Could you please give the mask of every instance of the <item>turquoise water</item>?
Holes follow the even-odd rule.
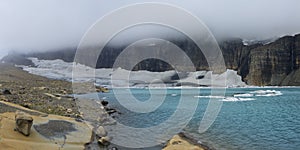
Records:
[[[180,96],[183,96],[189,101],[198,101],[197,109],[192,119],[188,125],[183,131],[193,137],[193,138],[217,149],[223,149],[227,150],[236,149],[246,150],[263,149],[295,150],[300,148],[300,88],[233,88],[231,89],[226,89],[226,97],[231,97],[237,93],[245,93],[247,97],[241,97],[234,101],[224,101],[221,110],[212,126],[204,133],[198,133],[198,128],[209,100],[206,96],[210,95],[211,89],[187,89],[181,94],[181,89],[168,89],[166,98],[163,104],[155,111],[148,113],[134,113],[123,107],[114,96],[113,92],[107,93],[100,93],[99,96],[101,98],[105,97],[109,101],[111,106],[117,108],[122,114],[116,117],[119,123],[134,127],[143,128],[160,124],[170,117],[176,109],[179,102]],[[131,89],[132,94],[141,101],[146,101],[150,96],[149,90],[145,89]],[[260,92],[252,93],[259,90],[276,90],[277,93],[282,93],[282,95],[263,95],[262,97]],[[129,98],[130,93],[122,92],[122,89],[118,89],[123,99]],[[156,89],[152,96],[163,96],[162,89]],[[189,109],[188,106],[183,109]],[[134,103],[129,104],[134,106]]]

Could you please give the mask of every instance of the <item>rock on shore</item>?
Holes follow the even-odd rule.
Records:
[[[186,137],[183,133],[179,133],[179,134],[172,137],[172,139],[170,139],[166,146],[163,150],[209,150],[209,148],[203,145],[193,142]]]
[[[15,116],[16,126],[15,130],[25,135],[25,136],[29,136],[30,134],[31,128],[33,123],[33,119],[32,117],[28,115],[23,112],[17,110]]]

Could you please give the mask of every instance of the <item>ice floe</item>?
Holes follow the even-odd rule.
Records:
[[[216,96],[210,95],[207,95],[203,96],[193,96],[196,98],[205,98],[218,99],[223,99],[226,97],[222,96]]]
[[[256,96],[264,96],[268,97],[273,96],[278,96],[283,95],[281,91],[273,90],[256,90],[258,91],[249,92],[255,95]]]
[[[239,94],[234,94],[234,97],[253,97],[255,95],[248,93],[243,93]]]
[[[244,101],[248,101],[257,100],[254,98],[245,98],[231,97],[227,97],[219,101],[231,102]]]

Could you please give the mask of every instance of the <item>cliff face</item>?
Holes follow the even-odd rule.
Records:
[[[295,63],[294,68],[295,69],[299,69],[300,67],[300,34],[298,35],[296,35],[294,39],[295,41],[294,54],[293,52],[294,60],[295,62],[293,63]]]
[[[232,40],[227,40],[220,43],[219,45],[222,51],[226,66],[229,69],[236,70],[240,67],[242,59],[247,55],[247,51],[244,48],[244,47],[243,43],[241,39],[230,39]]]
[[[222,51],[226,66],[229,69],[237,70],[239,75],[241,75],[243,80],[250,85],[257,85],[261,86],[270,85],[300,85],[300,35],[294,36],[287,36],[265,45],[261,44],[244,45],[242,39],[229,39],[219,42],[219,45]],[[186,39],[175,39],[169,40],[183,50],[193,62],[197,70],[209,70],[209,67],[204,56],[199,48],[189,39],[185,38]],[[96,67],[99,68],[111,68],[115,60],[126,46],[106,46],[99,57]],[[38,53],[23,55],[26,57],[37,57],[41,59],[62,59],[69,62],[74,60],[76,49],[71,50],[61,50],[56,52]],[[132,70],[164,71],[173,69],[172,66],[163,61],[154,59],[147,59],[137,64]],[[126,63],[130,62],[130,58],[124,58],[123,62]],[[169,55],[162,51],[159,55]],[[9,60],[7,55],[3,60]],[[155,48],[161,48],[158,44]],[[133,56],[139,55],[137,52]],[[132,68],[124,68],[128,70]]]
[[[289,75],[285,78],[281,84],[282,85],[288,85],[295,86],[300,85],[300,35],[296,35],[294,38],[294,48],[292,52],[293,65],[293,69]]]
[[[294,56],[295,46],[294,37],[287,36],[289,37],[284,37],[272,43],[255,48],[250,51],[249,60],[249,73],[246,78],[249,84],[254,85],[281,85],[282,81],[294,70],[295,60]]]

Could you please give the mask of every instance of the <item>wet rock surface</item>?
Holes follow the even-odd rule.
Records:
[[[68,133],[76,131],[75,127],[74,129],[74,124],[73,124],[70,122],[65,121],[61,120],[48,120],[50,121],[44,124],[40,124],[34,125],[35,130],[39,133],[45,137],[50,139],[53,138],[65,138],[65,135],[70,134]]]

